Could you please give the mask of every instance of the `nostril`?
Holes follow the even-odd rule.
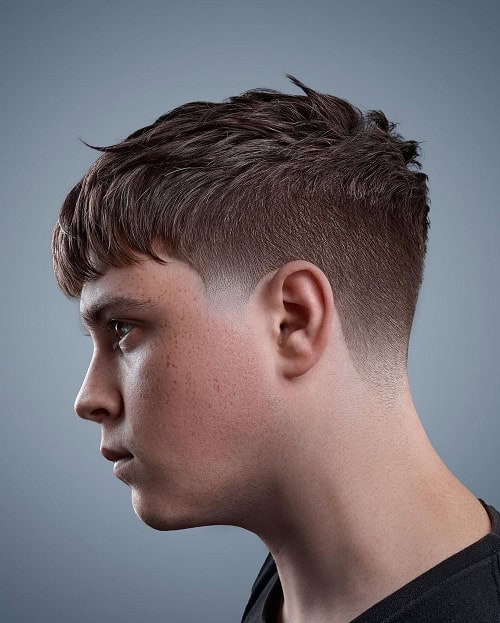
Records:
[[[74,410],[78,417],[100,423],[105,419],[119,417],[122,411],[122,398],[120,389],[112,372],[104,371],[101,366],[94,362],[89,368],[82,384],[75,399],[74,406]]]
[[[85,419],[89,420],[101,423],[103,419],[107,418],[110,414],[109,411],[103,408],[96,408],[88,411],[83,410],[83,414],[79,416]]]
[[[95,400],[93,400],[89,394],[80,392],[77,397],[74,404],[74,410],[77,416],[83,419],[99,421],[106,416],[106,409],[97,406]]]

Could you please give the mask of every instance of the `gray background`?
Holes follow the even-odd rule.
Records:
[[[233,527],[216,526],[161,534],[147,527],[132,512],[129,488],[113,476],[110,464],[99,454],[100,428],[73,415],[73,402],[91,356],[91,341],[78,330],[77,303],[67,301],[57,289],[51,267],[50,232],[66,193],[98,155],[78,141],[78,136],[93,144],[112,144],[183,102],[204,99],[217,101],[250,88],[264,86],[300,94],[284,75],[291,72],[313,88],[346,98],[364,109],[382,109],[405,137],[423,141],[423,169],[430,175],[431,227],[426,271],[411,341],[409,368],[415,404],[433,444],[447,465],[475,494],[500,509],[498,464],[499,418],[499,245],[498,180],[499,88],[498,83],[500,2],[437,1],[225,2],[77,2],[2,2],[1,61],[2,65],[1,166],[2,333],[1,364],[1,542],[0,621],[5,622],[131,622],[139,619],[150,622],[239,621],[252,583],[267,550],[255,535]]]

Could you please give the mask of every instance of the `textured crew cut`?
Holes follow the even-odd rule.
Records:
[[[227,289],[247,298],[264,275],[295,259],[307,260],[319,267],[330,281],[345,340],[360,373],[369,380],[388,378],[406,365],[409,338],[423,273],[429,223],[426,175],[420,171],[418,142],[404,139],[380,110],[364,112],[343,99],[314,91],[292,76],[288,76],[306,95],[291,95],[269,89],[254,89],[220,102],[192,102],[179,106],[117,144],[94,148],[103,153],[66,197],[52,235],[53,268],[60,287],[68,297],[79,297],[84,284],[103,275],[107,268],[134,264],[138,252],[160,262],[159,250],[190,265],[200,275],[209,296]]]

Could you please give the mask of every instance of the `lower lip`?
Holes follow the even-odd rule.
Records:
[[[127,467],[130,463],[131,459],[133,459],[133,456],[129,456],[121,458],[114,462],[114,465],[113,470],[115,475],[122,474],[120,473],[124,472]]]

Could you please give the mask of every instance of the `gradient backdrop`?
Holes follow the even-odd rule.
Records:
[[[499,70],[500,3],[493,1],[275,1],[83,2],[46,0],[42,2],[2,2],[0,47],[2,97],[1,204],[2,296],[0,504],[1,540],[0,619],[3,623],[115,623],[238,622],[266,550],[255,535],[233,527],[218,526],[166,533],[147,528],[132,512],[129,488],[113,476],[112,467],[99,453],[99,426],[75,417],[72,404],[91,357],[91,341],[79,332],[77,303],[67,301],[57,289],[51,268],[50,233],[65,195],[98,155],[78,141],[78,137],[97,145],[114,143],[181,103],[192,100],[219,100],[258,86],[300,93],[284,76],[290,72],[315,89],[346,98],[364,109],[382,109],[405,137],[423,141],[423,169],[430,175],[431,228],[425,276],[412,336],[409,365],[415,403],[432,443],[453,472],[478,496],[500,509],[499,446],[500,333],[497,324],[500,299],[500,221],[498,205]]]

